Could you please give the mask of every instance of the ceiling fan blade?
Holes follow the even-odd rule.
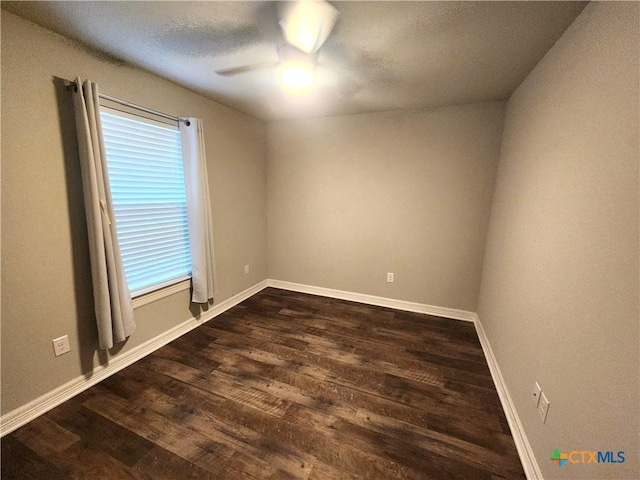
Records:
[[[215,73],[220,76],[228,77],[237,75],[245,73],[252,71],[264,69],[274,67],[279,64],[276,62],[266,62],[252,65],[236,67],[216,71]]]
[[[280,13],[280,25],[287,42],[302,51],[309,54],[317,52],[327,39],[335,24],[339,13],[335,7],[326,1],[301,0],[296,2],[287,2],[282,5]]]

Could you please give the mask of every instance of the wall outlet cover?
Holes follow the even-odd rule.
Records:
[[[70,352],[70,346],[69,342],[68,335],[62,336],[52,340],[54,350],[54,354],[56,357],[66,353]]]
[[[546,421],[550,404],[544,393],[541,393],[538,408],[538,412],[542,420],[543,424],[547,422]]]
[[[539,403],[541,394],[542,392],[541,388],[538,383],[539,382],[535,382],[533,387],[532,392],[531,398],[535,408],[538,408]]]

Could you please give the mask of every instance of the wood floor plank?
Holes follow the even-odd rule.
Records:
[[[169,419],[174,419],[186,427],[218,443],[228,445],[235,451],[242,453],[245,457],[263,460],[265,464],[261,470],[274,469],[278,471],[290,473],[300,476],[304,468],[310,469],[315,459],[309,455],[291,448],[289,444],[276,444],[249,428],[218,418],[210,412],[194,406],[189,407],[189,411],[185,413],[182,405],[170,397],[154,390],[148,389],[145,395],[138,398],[135,403],[138,406],[149,408]],[[268,442],[269,448],[263,448]]]
[[[106,391],[104,394],[87,401],[83,405],[108,419],[119,423],[124,427],[167,450],[212,473],[220,473],[220,465],[233,454],[233,449],[229,446],[215,442],[185,427],[178,422],[172,421],[143,407],[132,407],[129,402]]]
[[[44,418],[50,418],[82,439],[89,448],[102,451],[108,454],[124,465],[132,467],[149,451],[154,447],[153,443],[141,437],[100,415],[84,407],[73,402],[68,402],[46,414]],[[118,441],[114,442],[115,437]]]
[[[66,478],[80,480],[98,478],[107,478],[117,480],[123,479],[148,480],[153,480],[151,476],[146,472],[137,472],[133,469],[123,464],[103,450],[94,448],[91,444],[82,441],[74,444],[63,452],[51,457],[51,461],[56,465],[65,467],[70,475]]]
[[[473,323],[268,288],[61,405],[2,439],[2,479],[128,478],[132,479],[313,480],[360,479],[524,479],[524,474]]]
[[[220,477],[218,475],[208,471],[193,463],[154,444],[154,447],[138,460],[132,470],[148,475],[155,480],[174,480],[178,479],[185,480],[215,480]]]
[[[65,468],[50,462],[48,459],[38,454],[19,441],[15,435],[9,435],[0,441],[1,450],[0,477],[5,480],[43,479],[62,480],[70,479],[70,472]]]
[[[42,416],[32,421],[29,429],[21,429],[16,432],[15,438],[35,452],[43,456],[50,456],[63,451],[70,447],[81,439],[81,437],[59,425],[45,416]]]

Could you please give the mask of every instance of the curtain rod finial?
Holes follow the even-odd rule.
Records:
[[[66,79],[65,78],[64,83],[65,87],[68,89],[72,89],[75,91],[77,91],[78,86],[77,86],[76,82]]]

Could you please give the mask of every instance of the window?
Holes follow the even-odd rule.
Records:
[[[177,126],[129,114],[103,106],[100,110],[111,191],[117,226],[117,232],[126,278],[132,297],[187,279],[191,276],[191,262],[188,232],[184,175],[180,134]]]

